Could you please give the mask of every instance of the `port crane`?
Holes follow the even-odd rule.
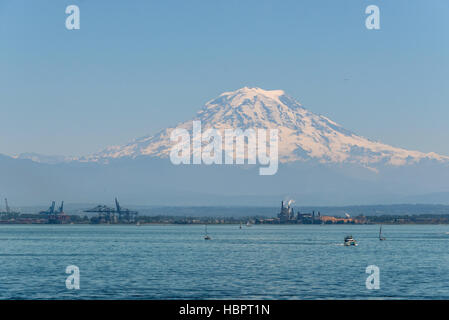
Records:
[[[48,210],[44,210],[39,212],[39,214],[44,215],[48,215],[48,219],[50,223],[60,223],[65,220],[67,220],[68,216],[66,216],[63,210],[64,206],[64,201],[62,201],[60,206],[55,210],[56,205],[56,201],[52,201],[52,203]]]
[[[39,214],[54,214],[55,212],[55,201],[52,201],[52,203],[48,210],[44,210],[39,212]]]
[[[91,209],[84,210],[84,212],[89,213],[98,213],[100,217],[104,219],[109,222],[114,221],[118,217],[118,221],[126,221],[131,222],[135,221],[135,219],[138,213],[137,211],[133,211],[129,209],[121,207],[117,198],[115,198],[115,208],[112,208],[105,205],[99,205]]]
[[[55,210],[56,203],[54,202],[56,201],[52,201],[52,203],[48,210],[44,210],[39,212],[39,214],[64,214],[63,208],[64,202],[63,200],[61,203],[61,204],[57,210]]]
[[[58,213],[62,214],[63,212],[64,201],[62,201],[60,206],[58,210]]]
[[[10,214],[10,208],[8,204],[7,198],[5,198],[5,209],[7,214]]]
[[[4,199],[5,203],[5,211],[0,211],[0,214],[4,214],[11,215],[9,214],[17,215],[20,213],[16,211],[12,211],[10,207],[9,206],[7,198]]]

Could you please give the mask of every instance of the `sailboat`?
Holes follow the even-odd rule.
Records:
[[[386,238],[384,237],[382,237],[382,225],[380,225],[379,238],[380,241],[386,240]]]
[[[251,221],[247,221],[246,225],[247,227],[251,227],[253,225],[249,222]]]
[[[207,230],[207,225],[205,225],[205,233],[204,240],[212,240],[212,238],[208,235]]]

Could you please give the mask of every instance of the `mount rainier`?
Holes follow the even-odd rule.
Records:
[[[125,145],[109,147],[89,157],[79,159],[86,161],[105,161],[116,158],[146,156],[162,158],[168,158],[172,144],[170,140],[170,132],[176,128],[183,128],[192,131],[192,121],[201,121],[204,130],[214,128],[221,132],[225,129],[246,129],[250,128],[273,129],[279,129],[279,161],[285,163],[299,161],[316,160],[322,163],[356,163],[372,169],[378,164],[386,164],[394,166],[416,163],[422,160],[448,161],[449,157],[439,155],[435,153],[425,153],[397,148],[359,136],[345,129],[325,116],[315,114],[306,109],[293,98],[287,95],[281,90],[267,90],[246,87],[232,92],[225,92],[215,99],[208,102],[196,115],[193,119],[181,123],[176,126],[162,130],[156,134],[137,139]]]
[[[330,205],[408,203],[449,203],[449,156],[407,150],[367,139],[347,130],[327,117],[314,114],[281,90],[267,90],[246,87],[235,91],[225,93],[206,103],[192,119],[150,135],[132,141],[124,145],[112,146],[89,156],[73,158],[63,157],[45,157],[35,154],[23,154],[16,157],[0,156],[0,189],[15,202],[35,204],[54,199],[63,199],[69,202],[107,202],[117,195],[126,203],[161,205],[169,203],[175,205],[255,205],[273,206],[283,199],[294,199],[298,205]],[[278,129],[278,140],[279,168],[274,176],[259,176],[257,165],[173,165],[169,158],[171,148],[174,143],[170,139],[170,132],[176,128],[184,128],[191,132],[194,120],[201,120],[202,132],[211,127],[221,131],[228,129]]]

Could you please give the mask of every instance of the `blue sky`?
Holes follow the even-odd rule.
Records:
[[[0,0],[0,154],[35,152],[46,154],[85,155],[112,144],[120,144],[188,119],[207,101],[224,92],[247,86],[284,90],[313,112],[326,115],[346,128],[366,137],[404,148],[436,152],[449,155],[449,18],[449,0],[342,1],[294,0],[194,1],[36,1]],[[68,31],[65,27],[65,7],[71,4],[79,5],[81,13],[81,30]],[[379,5],[381,14],[381,30],[366,30],[364,9],[371,4]]]

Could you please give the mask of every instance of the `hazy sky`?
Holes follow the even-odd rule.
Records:
[[[0,154],[36,152],[45,154],[86,155],[113,144],[119,144],[191,118],[204,103],[222,93],[246,86],[255,86],[267,89],[283,89],[313,112],[323,114],[358,134],[396,146],[449,155],[449,0],[417,1],[406,0],[384,1],[333,0],[325,1],[202,0],[198,1],[102,1],[94,0],[74,1],[38,1],[0,0]],[[81,13],[81,30],[68,31],[65,27],[65,7],[71,4],[79,5]],[[381,30],[365,29],[365,8],[371,4],[380,6]]]

